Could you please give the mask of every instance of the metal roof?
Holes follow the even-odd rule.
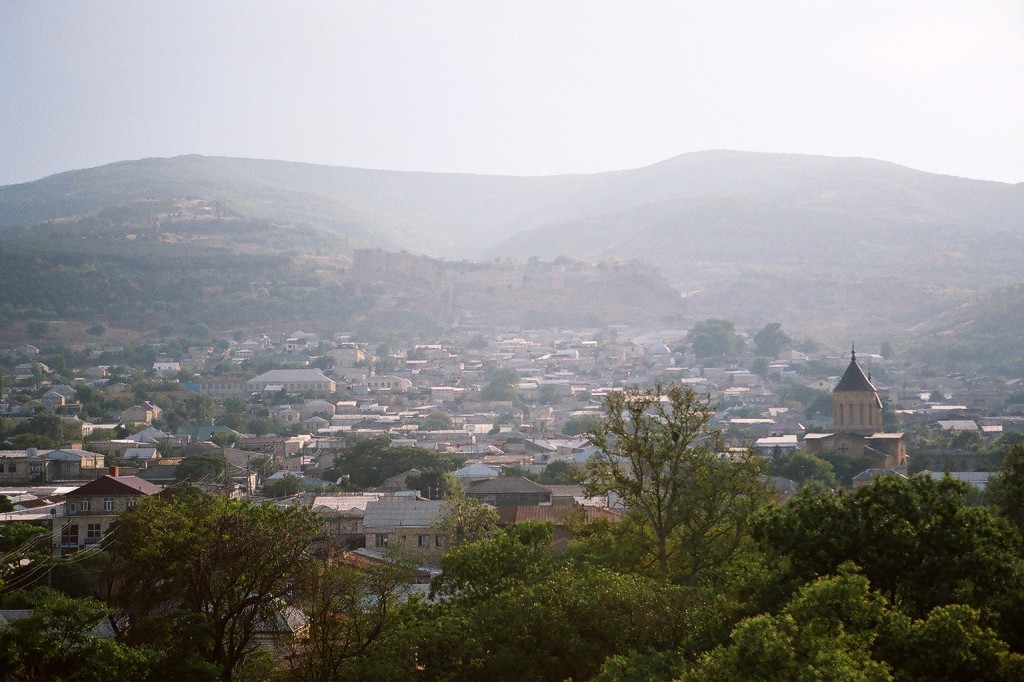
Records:
[[[436,500],[428,500],[412,499],[404,497],[390,497],[366,503],[363,528],[429,528],[438,520],[442,513],[444,502]]]

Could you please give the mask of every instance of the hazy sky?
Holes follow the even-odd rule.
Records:
[[[61,171],[120,160],[191,153],[281,159],[384,169],[528,175],[600,171],[639,167],[689,151],[727,149],[873,157],[933,172],[1013,182],[1024,181],[1024,1],[841,1],[563,2],[556,0],[349,2],[86,1],[0,0],[0,184],[26,181]]]

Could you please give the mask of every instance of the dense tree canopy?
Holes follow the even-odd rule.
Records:
[[[0,680],[17,680],[25,682],[50,682],[64,680],[108,680],[112,682],[130,682],[146,679],[155,656],[151,652],[127,646],[97,634],[96,629],[108,615],[108,607],[103,602],[90,598],[75,599],[43,587],[30,594],[26,605],[31,607],[31,612],[0,629]]]
[[[513,401],[517,399],[518,393],[516,386],[519,380],[518,372],[509,368],[496,368],[491,371],[487,382],[481,390],[480,395],[481,400],[490,401]]]
[[[1002,463],[986,489],[986,495],[996,510],[1019,528],[1024,528],[1024,443],[1017,443],[1006,449],[1002,454]]]
[[[755,524],[755,534],[788,560],[789,570],[803,582],[835,571],[846,561],[861,567],[874,588],[914,615],[923,615],[936,606],[955,602],[1001,609],[1000,603],[1024,589],[1018,552],[1021,538],[1007,522],[985,509],[968,505],[966,485],[948,478],[940,481],[921,475],[906,479],[896,476],[881,477],[852,493],[806,492],[788,503],[765,508]]]
[[[1024,673],[1024,656],[1009,651],[1009,647],[985,624],[979,611],[959,604],[937,607],[921,618],[913,618],[893,608],[880,594],[871,591],[868,579],[847,569],[834,576],[825,576],[803,586],[778,614],[763,614],[741,622],[732,633],[731,641],[703,655],[697,664],[680,678],[683,682],[805,680],[949,680],[987,680],[1011,682]]]
[[[386,437],[357,439],[346,447],[341,454],[335,457],[334,465],[328,473],[332,480],[346,476],[352,485],[362,489],[381,485],[386,479],[414,468],[418,469],[422,472],[441,472],[455,470],[466,458],[451,454],[410,446],[392,447],[390,439]]]
[[[745,348],[746,344],[742,336],[736,333],[734,323],[729,320],[712,318],[698,322],[692,327],[687,336],[687,340],[692,350],[698,358],[733,355],[741,353]]]
[[[295,580],[310,560],[307,550],[320,530],[314,516],[304,508],[254,504],[250,502],[210,497],[187,487],[152,496],[120,516],[105,543],[111,557],[111,574],[115,581],[112,601],[127,618],[129,640],[142,645],[161,645],[169,638],[181,647],[183,656],[194,656],[222,671],[223,678],[228,680],[256,648],[254,634],[260,624],[274,620]]]
[[[791,341],[790,337],[783,331],[780,323],[774,322],[768,324],[759,331],[753,338],[758,354],[772,358],[776,357]]]

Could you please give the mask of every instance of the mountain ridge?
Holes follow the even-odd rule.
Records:
[[[257,221],[269,242],[287,250],[290,238],[304,240],[300,250],[317,250],[314,234],[327,255],[343,255],[357,248],[380,248],[454,260],[528,259],[639,260],[658,268],[678,290],[702,292],[688,299],[695,315],[731,317],[746,325],[773,319],[828,336],[900,335],[936,313],[936,300],[953,304],[981,291],[1017,283],[1016,266],[1024,255],[1024,185],[935,174],[869,158],[709,150],[679,155],[641,168],[588,174],[512,176],[363,169],[296,162],[190,155],[116,162],[95,168],[67,171],[31,182],[0,187],[0,239],[69,235],[134,233],[142,229],[162,240],[159,216],[148,214],[147,200],[171,204],[184,198],[200,199],[231,220],[208,224],[190,238],[212,240],[225,249],[245,248],[245,231],[230,233],[246,221]],[[104,217],[83,218],[91,210]]]

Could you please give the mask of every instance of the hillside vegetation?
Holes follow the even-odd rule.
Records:
[[[303,290],[341,283],[339,271],[355,249],[370,247],[447,259],[553,259],[636,261],[655,268],[651,273],[687,296],[685,313],[691,317],[721,316],[750,327],[773,319],[831,340],[912,337],[912,330],[987,289],[1018,284],[1016,265],[1024,254],[1024,186],[934,175],[874,160],[719,151],[687,154],[645,168],[589,175],[526,178],[380,171],[269,161],[192,156],[124,162],[0,188],[0,260],[19,264],[19,284],[2,292],[8,317],[33,309],[68,315],[40,283],[51,271],[25,272],[37,256],[36,270],[64,264],[63,284],[77,288],[82,298],[98,302],[63,306],[92,314],[115,304],[136,311],[148,306],[132,296],[139,286],[117,279],[143,262],[158,282],[161,268],[187,261],[197,265],[185,278],[202,278],[241,301],[249,294],[231,290],[242,282],[274,282],[257,290],[290,289],[281,307],[294,311]],[[505,289],[468,306],[525,307]],[[166,292],[168,312],[196,301],[180,301],[173,291]],[[610,320],[620,313],[597,310],[581,316]],[[113,281],[121,295],[98,289]],[[664,317],[660,310],[651,315],[652,323]]]

